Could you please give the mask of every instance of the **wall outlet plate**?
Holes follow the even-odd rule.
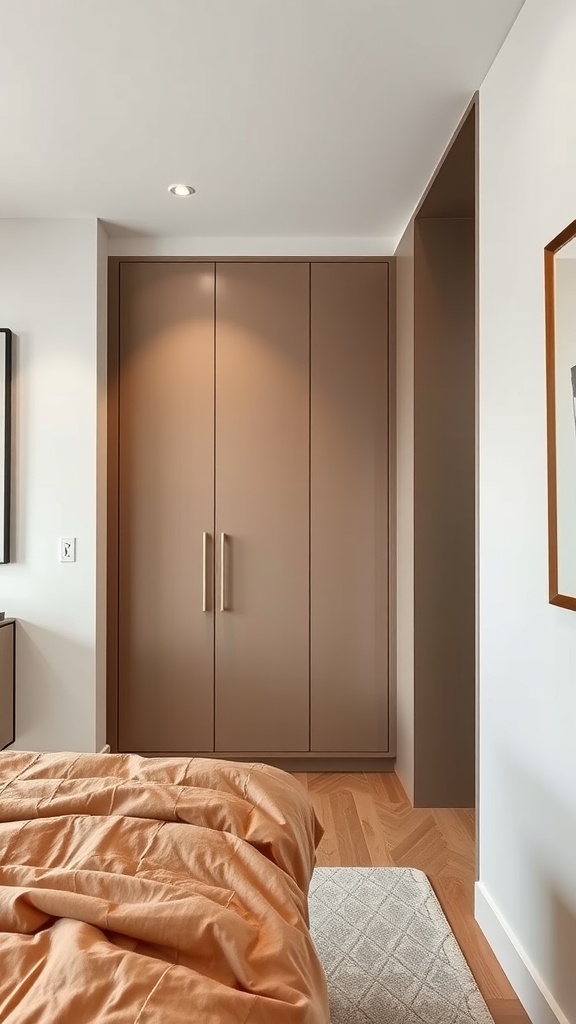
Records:
[[[76,537],[59,537],[59,562],[76,562]]]

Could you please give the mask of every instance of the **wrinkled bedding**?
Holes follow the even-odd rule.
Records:
[[[321,831],[303,789],[288,775],[272,767],[201,759],[148,759],[133,755],[44,754],[11,752],[0,754],[0,1021],[4,1024],[185,1024],[329,1024],[325,980],[307,929],[307,892]]]

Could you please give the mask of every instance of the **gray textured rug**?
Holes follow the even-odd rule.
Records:
[[[493,1024],[492,1019],[428,880],[422,872],[405,868],[316,868],[310,890],[311,931],[328,980],[332,1024]]]

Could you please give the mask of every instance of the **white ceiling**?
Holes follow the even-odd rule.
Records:
[[[397,241],[466,105],[481,82],[522,4],[522,0],[0,0],[0,217],[101,217],[114,231],[173,236],[377,237]],[[170,197],[166,186],[180,180],[195,185],[198,194],[187,200]]]

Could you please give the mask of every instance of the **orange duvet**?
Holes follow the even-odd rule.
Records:
[[[0,1021],[4,1024],[203,1024],[327,1024],[329,1017],[324,977],[307,929],[307,894],[319,829],[303,789],[288,775],[272,767],[199,759],[145,759],[134,755],[40,754],[0,753]]]

